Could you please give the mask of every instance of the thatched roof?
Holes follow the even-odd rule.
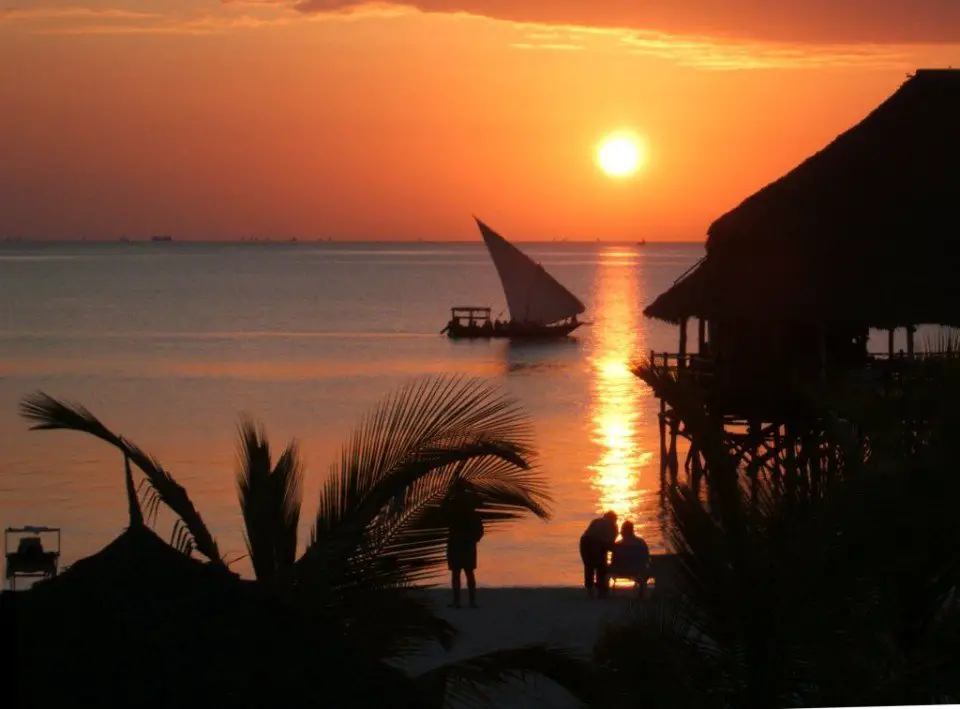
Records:
[[[209,564],[181,553],[165,542],[149,528],[140,525],[128,528],[119,536],[93,555],[78,560],[57,576],[33,585],[34,596],[68,591],[107,594],[126,592],[140,592],[152,595],[161,595],[187,584],[204,584],[200,587],[227,593],[235,590],[243,583],[238,576],[222,567]]]
[[[750,197],[710,225],[705,263],[651,304],[644,314],[673,322],[687,316],[774,319],[848,320],[875,326],[933,323],[960,325],[960,282],[954,277],[960,264],[960,253],[950,247],[960,232],[960,70],[920,70],[869,116],[787,174]]]

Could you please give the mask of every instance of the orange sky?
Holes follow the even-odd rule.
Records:
[[[863,0],[772,3],[765,0],[652,0],[646,4],[624,0],[420,0],[418,9],[345,0],[264,1],[170,0],[100,0],[86,2],[0,2],[0,238],[139,238],[165,232],[179,239],[246,237],[364,239],[477,239],[471,212],[516,239],[702,239],[710,221],[846,129],[897,88],[912,68],[960,64],[960,2],[951,0],[873,0],[869,17],[857,17]],[[597,139],[617,128],[631,128],[645,137],[650,152],[645,169],[630,181],[611,180],[596,170],[593,153]]]

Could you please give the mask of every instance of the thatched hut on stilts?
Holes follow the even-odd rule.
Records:
[[[650,353],[650,360],[636,372],[651,383],[666,373],[696,380],[715,414],[721,415],[731,432],[731,441],[756,468],[798,453],[795,426],[803,414],[796,386],[859,369],[884,370],[916,360],[915,333],[918,325],[960,326],[960,252],[953,244],[960,232],[960,70],[919,70],[871,114],[800,165],[715,221],[708,230],[706,256],[644,310],[644,315],[679,325],[677,353]],[[675,443],[683,429],[665,401],[661,401],[661,473],[676,480],[679,467]],[[887,330],[886,352],[867,352],[869,330]],[[701,461],[695,448],[687,459],[687,469],[696,475]],[[904,351],[895,351],[894,333],[901,328],[906,334]],[[697,321],[695,345],[688,345],[688,331],[693,319]]]

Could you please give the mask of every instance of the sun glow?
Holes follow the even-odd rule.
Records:
[[[632,519],[641,530],[648,516],[645,509],[649,492],[645,487],[644,470],[652,463],[653,453],[646,448],[647,438],[642,412],[642,390],[629,364],[637,349],[638,337],[635,331],[636,304],[640,299],[637,281],[638,265],[636,261],[625,262],[620,256],[609,250],[604,254],[598,274],[596,304],[603,317],[595,325],[596,349],[592,358],[594,391],[591,415],[593,426],[591,437],[598,450],[598,459],[592,467],[592,485],[597,493],[595,512],[614,510],[621,520]]]
[[[636,173],[641,166],[644,158],[642,141],[638,135],[628,131],[621,131],[607,136],[601,140],[596,149],[596,160],[599,167],[606,175],[613,177],[628,177]]]

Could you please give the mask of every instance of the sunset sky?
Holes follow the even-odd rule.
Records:
[[[960,66],[960,2],[956,0],[646,0],[420,0],[413,5],[326,0],[75,0],[0,0],[0,237],[117,239],[169,233],[178,239],[286,238],[476,240],[473,212],[512,239],[702,240],[712,220],[861,119],[918,67]],[[613,179],[596,168],[595,147],[604,134],[627,128],[641,136],[647,153],[639,171],[630,179]]]

